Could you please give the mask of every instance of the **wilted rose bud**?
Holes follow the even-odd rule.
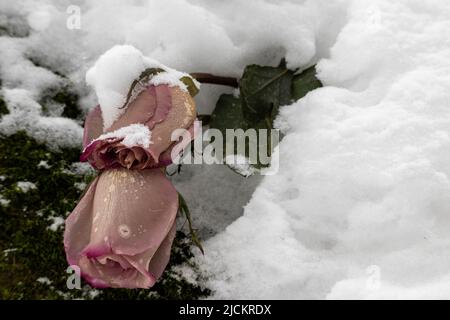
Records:
[[[93,167],[100,170],[112,168],[123,167],[130,169],[141,169],[165,166],[171,163],[170,151],[176,142],[172,142],[172,133],[177,129],[186,129],[192,131],[196,115],[195,104],[189,93],[177,87],[169,87],[165,85],[149,86],[145,91],[142,91],[139,95],[127,108],[124,114],[103,132],[98,128],[102,128],[101,111],[98,106],[87,116],[85,130],[85,147],[80,159],[82,161],[89,161]],[[99,132],[104,134],[98,136]]]

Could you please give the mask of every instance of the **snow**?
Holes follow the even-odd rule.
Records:
[[[48,163],[47,161],[43,160],[41,160],[38,164],[38,166],[37,164],[38,168],[42,168],[49,169],[51,167]]]
[[[21,192],[25,193],[31,190],[37,189],[37,187],[34,183],[27,181],[21,181],[17,182],[17,187]]]
[[[0,22],[12,24],[13,36],[0,36],[0,74],[3,96],[11,113],[0,119],[0,133],[9,134],[21,130],[53,147],[81,145],[82,128],[78,122],[65,118],[44,116],[39,100],[48,88],[70,82],[79,93],[82,109],[87,112],[102,98],[117,106],[125,87],[142,66],[139,53],[171,67],[188,72],[206,72],[239,77],[247,64],[275,65],[286,56],[289,68],[305,67],[318,62],[318,75],[325,85],[292,105],[284,107],[276,123],[285,135],[279,146],[279,174],[264,177],[254,192],[260,178],[254,176],[244,179],[224,167],[204,166],[184,167],[181,175],[172,178],[190,206],[195,225],[202,235],[210,237],[204,244],[205,255],[197,258],[205,275],[209,276],[206,286],[214,290],[213,298],[450,298],[450,258],[447,253],[450,242],[450,160],[450,42],[446,35],[450,26],[450,3],[436,0],[336,0],[215,2],[203,0],[141,1],[86,1],[81,4],[81,30],[66,28],[68,2],[22,1],[0,2]],[[103,53],[117,45],[129,45],[137,48],[123,77],[107,77],[123,71],[120,62],[94,76],[95,87],[104,81],[118,94],[94,96],[97,89],[85,86],[85,73]],[[197,98],[199,113],[210,113],[219,94],[234,91],[222,87],[204,86]],[[30,57],[68,78],[31,63]],[[241,217],[241,206],[251,198]],[[117,115],[114,110],[108,116],[110,122]],[[156,77],[152,81],[169,81]]]
[[[176,86],[180,87],[183,91],[187,91],[187,86],[182,82],[180,80],[183,76],[188,75],[172,69],[174,71],[168,72],[163,72],[159,73],[152,77],[148,83],[155,86],[163,84],[166,84],[172,87],[172,86]],[[199,83],[196,80],[197,87],[200,87]]]
[[[86,189],[87,185],[85,182],[76,182],[74,185],[75,187],[81,191],[84,191]]]
[[[146,126],[142,124],[133,124],[128,126],[117,129],[117,130],[100,135],[98,138],[94,139],[91,143],[95,141],[119,138],[123,139],[121,142],[123,145],[130,148],[134,146],[141,146],[147,149],[152,142],[151,139],[151,133],[150,129]]]
[[[35,280],[38,282],[44,284],[50,285],[52,283],[50,279],[47,277],[40,277]]]
[[[53,14],[57,13],[57,12],[55,8],[51,6],[46,6],[48,7],[43,7],[35,11],[30,12],[30,13],[27,17],[27,21],[30,27],[35,30],[38,31],[43,31],[48,28],[51,22]]]
[[[239,155],[227,155],[225,158],[225,164],[232,169],[241,175],[245,177],[249,177],[255,173],[256,169],[250,165],[250,161],[247,157],[237,154]]]
[[[69,169],[69,170],[64,171],[69,174],[79,175],[83,176],[84,175],[94,175],[97,173],[96,172],[89,163],[85,162],[76,162],[72,163]]]
[[[358,298],[450,298],[450,258],[446,251],[450,245],[450,90],[450,42],[443,36],[450,25],[450,3],[434,1],[359,1],[348,2],[347,20],[329,54],[318,61],[318,74],[325,87],[312,92],[298,102],[283,108],[277,124],[286,134],[280,145],[280,166],[278,175],[264,177],[245,209],[244,215],[228,227],[225,232],[209,240],[205,245],[204,269],[211,273],[209,285],[216,290],[215,298]]]
[[[4,207],[7,207],[9,205],[10,201],[10,200],[4,198],[4,196],[0,194],[0,205]]]
[[[49,217],[49,220],[52,222],[50,226],[48,226],[48,229],[52,231],[57,231],[58,228],[64,224],[65,220],[63,217],[57,216],[53,216],[55,217]]]
[[[47,117],[42,115],[42,107],[35,99],[29,90],[15,88],[9,89],[3,88],[3,96],[10,112],[9,114],[3,115],[0,121],[0,134],[9,135],[21,130],[24,130],[33,138],[40,142],[46,142],[52,149],[58,149],[61,147],[73,147],[78,145],[82,138],[82,128],[74,120],[61,117]]]
[[[89,290],[88,293],[89,297],[92,299],[96,298],[100,293],[101,295],[101,291],[96,289],[91,289],[93,290]]]
[[[115,46],[100,56],[95,64],[86,74],[86,82],[94,88],[101,108],[104,121],[104,128],[107,129],[120,115],[124,113],[126,109],[122,107],[126,100],[126,95],[133,80],[137,79],[143,70],[147,67],[141,52],[131,46]]]

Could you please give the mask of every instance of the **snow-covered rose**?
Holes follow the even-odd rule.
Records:
[[[170,154],[175,143],[171,139],[172,132],[178,129],[188,129],[193,137],[194,121],[196,117],[195,104],[189,93],[177,87],[169,87],[165,85],[155,86],[151,85],[139,94],[128,106],[126,110],[110,127],[103,131],[103,121],[99,105],[91,111],[86,119],[84,141],[85,148],[81,156],[81,161],[89,161],[93,167],[99,170],[122,167],[130,169],[142,169],[166,166],[172,162]]]
[[[160,85],[147,87],[127,107],[120,117],[105,130],[101,108],[97,107],[90,112],[86,120],[83,140],[84,148],[82,159],[88,161],[97,169],[102,170],[66,221],[64,243],[68,262],[79,267],[84,278],[94,287],[148,288],[152,286],[163,272],[169,260],[171,247],[175,234],[175,220],[178,209],[178,195],[170,180],[166,178],[164,167],[171,162],[171,151],[176,145],[180,151],[188,139],[173,142],[171,138],[172,132],[178,128],[189,129],[192,138],[196,120],[195,103],[188,93],[177,87]]]

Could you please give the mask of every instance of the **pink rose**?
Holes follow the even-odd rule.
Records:
[[[186,129],[192,132],[196,115],[194,102],[190,94],[177,87],[169,87],[165,85],[151,86],[142,92],[127,108],[124,114],[117,120],[99,137],[100,122],[102,124],[100,107],[98,106],[87,116],[85,128],[85,148],[79,160],[84,161],[89,161],[93,167],[100,170],[112,168],[123,167],[130,169],[141,169],[165,166],[171,163],[170,152],[176,143],[171,140],[171,133],[177,129]],[[126,127],[138,124],[146,127],[151,134],[151,144],[147,145],[124,143],[124,139],[121,135]],[[88,123],[96,127],[91,129]]]
[[[172,142],[171,135],[174,129],[187,128],[192,132],[196,114],[193,99],[178,87],[170,88],[165,85],[147,87],[127,108],[123,115],[104,132],[101,109],[97,106],[88,115],[85,123],[83,160],[87,160],[96,168],[102,170],[90,186],[66,221],[64,242],[68,263],[79,267],[84,278],[94,287],[148,288],[152,286],[163,272],[169,260],[172,243],[175,235],[176,217],[178,209],[178,193],[165,175],[164,166],[171,163],[170,153],[174,147],[186,142]],[[134,128],[138,128],[137,137],[129,138]]]

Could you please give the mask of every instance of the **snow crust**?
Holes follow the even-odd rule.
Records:
[[[124,138],[121,142],[123,145],[130,148],[134,146],[141,146],[147,149],[152,142],[151,139],[151,132],[148,127],[142,124],[132,124],[128,126],[123,127],[114,131],[103,134],[98,137],[93,141],[102,140],[106,140],[112,138]]]

